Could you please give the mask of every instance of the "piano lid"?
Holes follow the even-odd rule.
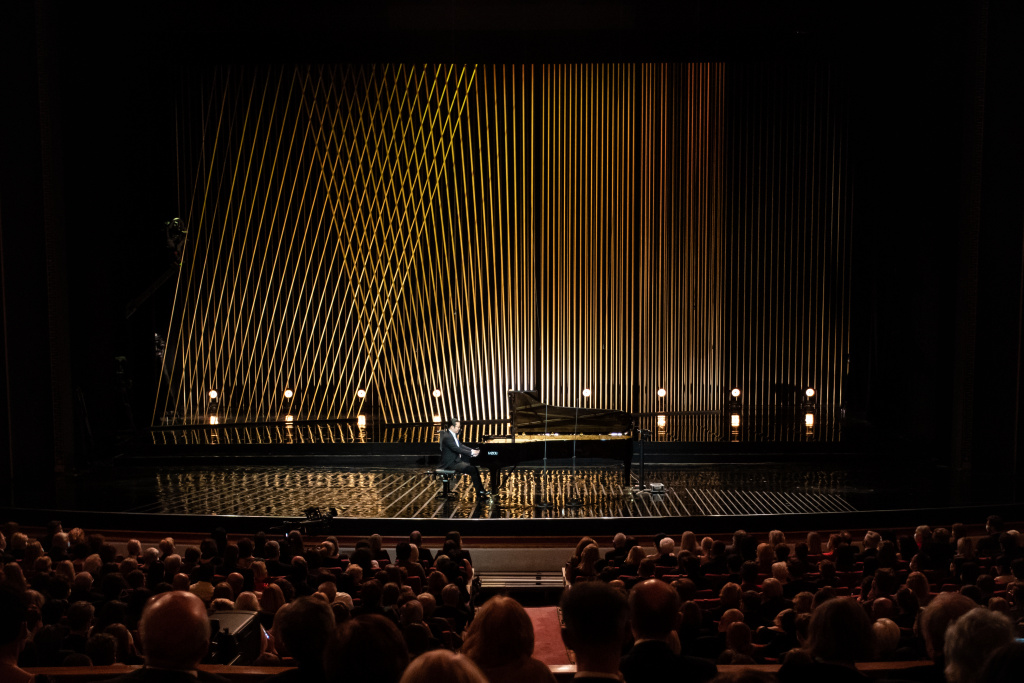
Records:
[[[511,434],[597,434],[628,433],[633,430],[633,420],[631,415],[623,411],[552,406],[541,402],[538,391],[508,391],[511,416]]]

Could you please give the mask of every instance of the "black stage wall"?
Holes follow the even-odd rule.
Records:
[[[597,8],[562,2],[533,5],[508,3],[482,9],[472,5],[377,3],[373,10],[315,5],[299,14],[244,5],[156,4],[134,9],[129,30],[115,9],[75,6],[39,11],[4,6],[5,105],[0,208],[4,241],[5,348],[8,352],[6,473],[37,474],[118,450],[117,435],[149,422],[158,386],[152,335],[167,329],[174,287],[151,287],[167,267],[162,225],[188,203],[182,198],[178,105],[184,74],[236,68],[260,73],[299,65],[372,64],[626,64],[637,70],[639,81],[647,64],[724,64],[727,73],[828,74],[846,104],[853,179],[851,226],[855,226],[848,264],[830,264],[849,284],[848,370],[829,371],[856,426],[912,459],[1007,472],[1019,462],[1022,189],[1021,184],[1021,61],[1014,29],[1022,24],[1016,3],[912,3],[880,13],[851,2],[823,8],[815,4],[605,3]],[[57,231],[20,249],[17,235],[41,235],[44,209]],[[61,163],[43,167],[44,152],[57,144]],[[800,290],[779,279],[778,301]],[[774,377],[757,358],[750,373]],[[808,94],[814,102],[828,102],[816,84]],[[141,299],[133,316],[126,318],[127,305]],[[54,249],[64,238],[66,263]],[[61,339],[69,340],[70,353],[62,357]]]

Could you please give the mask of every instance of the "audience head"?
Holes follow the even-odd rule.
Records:
[[[502,596],[493,597],[477,610],[476,615],[467,632],[462,652],[484,669],[495,668],[530,657],[534,649],[534,632],[531,620],[523,607],[514,599]]]
[[[147,666],[168,669],[194,669],[207,653],[210,637],[210,626],[205,606],[201,599],[190,593],[182,591],[173,591],[158,595],[150,600],[143,613],[140,625],[140,639]]]
[[[977,606],[971,599],[958,593],[947,592],[937,595],[921,613],[917,626],[918,631],[924,642],[927,653],[930,658],[937,661],[943,656],[945,636],[948,627],[960,617]]]
[[[19,642],[18,650],[28,636],[28,601],[23,591],[4,584],[0,584],[0,647],[7,646]]]
[[[840,597],[825,602],[811,614],[808,635],[808,650],[811,657],[827,662],[848,663],[871,660],[873,652],[873,635],[870,621],[861,605],[854,598]]]
[[[300,668],[312,667],[316,669],[320,669],[325,646],[335,627],[334,615],[328,604],[321,600],[308,597],[301,597],[281,608],[274,620],[275,632],[279,634],[287,651],[297,662]]]
[[[1013,642],[1015,634],[1013,623],[1006,615],[994,612],[982,607],[977,607],[962,615],[949,626],[945,634],[944,650],[946,679],[950,683],[965,683],[975,680],[975,676],[989,655],[997,649]]]
[[[597,652],[610,649],[617,651],[621,648],[625,635],[628,607],[627,601],[622,592],[601,582],[586,582],[572,585],[569,589],[565,590],[560,603],[563,620],[562,638],[568,647],[578,652]]]
[[[629,594],[628,604],[629,610],[629,621],[635,638],[665,640],[678,625],[680,604],[679,595],[673,587],[657,579],[650,579],[642,582],[633,587]]]
[[[456,654],[447,650],[434,650],[420,655],[409,665],[401,679],[401,683],[487,683],[487,679],[476,664],[468,656]]]
[[[879,658],[884,659],[890,658],[896,651],[899,645],[901,635],[899,627],[895,622],[888,618],[879,618],[872,625],[877,652]]]
[[[364,615],[346,621],[337,628],[324,651],[324,669],[328,683],[398,683],[409,663],[409,654],[404,640],[397,626],[389,618],[379,615]]]

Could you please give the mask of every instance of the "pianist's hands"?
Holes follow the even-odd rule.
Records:
[[[479,455],[480,451],[479,449],[472,449],[471,452],[471,457],[476,457]]]

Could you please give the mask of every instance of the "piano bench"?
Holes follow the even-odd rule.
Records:
[[[442,483],[442,491],[435,497],[451,500],[458,497],[451,490],[451,483],[455,478],[457,474],[455,470],[440,468],[434,470],[433,474],[435,479],[440,479]]]

